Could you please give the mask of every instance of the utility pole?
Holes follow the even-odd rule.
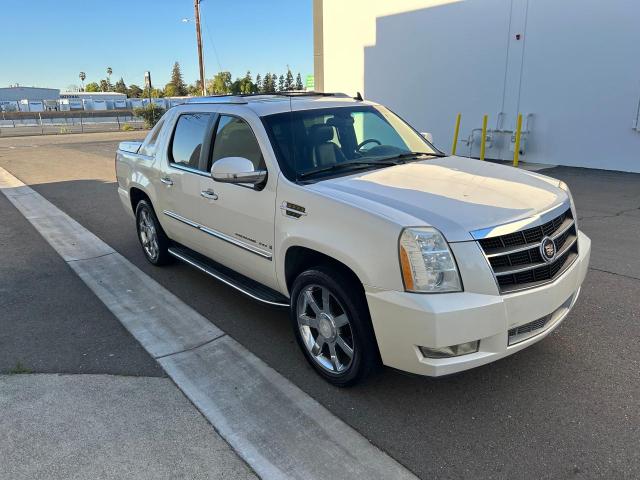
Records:
[[[202,43],[201,29],[200,22],[200,0],[194,0],[195,20],[196,31],[198,52],[199,66],[200,77],[202,92],[203,95],[206,95],[206,91],[205,78],[203,58]]]

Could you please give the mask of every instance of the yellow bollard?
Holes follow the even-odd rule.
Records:
[[[454,132],[453,142],[451,151],[451,155],[455,155],[456,153],[457,144],[458,140],[459,130],[461,119],[461,113],[458,113],[456,119],[455,127]]]
[[[480,149],[480,160],[484,160],[485,158],[486,142],[487,126],[488,120],[488,115],[484,115],[483,118],[482,129],[482,133]]]
[[[514,167],[518,167],[519,161],[519,155],[521,135],[522,125],[522,114],[518,114],[516,130],[515,137],[514,151],[513,164]]]

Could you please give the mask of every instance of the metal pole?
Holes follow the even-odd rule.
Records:
[[[451,155],[456,155],[456,152],[458,140],[459,131],[461,119],[461,113],[457,113],[456,121],[454,131],[453,142],[451,151]]]
[[[482,130],[482,134],[480,150],[480,160],[485,160],[486,140],[487,131],[488,115],[484,115],[483,117]]]
[[[522,125],[522,114],[518,114],[517,120],[517,124],[515,136],[514,154],[513,161],[513,166],[518,168],[519,160],[519,154],[521,137]]]
[[[199,68],[200,78],[201,83],[202,95],[206,95],[205,76],[203,59],[202,40],[200,22],[200,0],[194,0],[195,20],[197,42],[198,52]]]
[[[38,113],[39,120],[40,122],[41,130],[41,134],[44,135],[44,128],[41,115],[42,114]]]

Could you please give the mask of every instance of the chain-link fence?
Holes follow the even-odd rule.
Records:
[[[134,116],[132,110],[111,110],[109,111],[75,111],[19,112],[1,112],[0,117],[0,137],[31,135],[61,134],[136,130],[145,129],[143,119]]]

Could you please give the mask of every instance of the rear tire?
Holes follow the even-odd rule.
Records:
[[[137,205],[135,214],[138,237],[144,254],[147,260],[154,265],[159,266],[168,264],[172,262],[173,258],[168,252],[171,243],[162,228],[149,201],[147,200],[140,200]]]
[[[369,312],[361,285],[338,269],[319,265],[302,273],[294,281],[291,298],[290,316],[296,339],[308,362],[327,382],[340,387],[346,387],[361,382],[376,370],[380,364],[377,344],[371,323]]]

